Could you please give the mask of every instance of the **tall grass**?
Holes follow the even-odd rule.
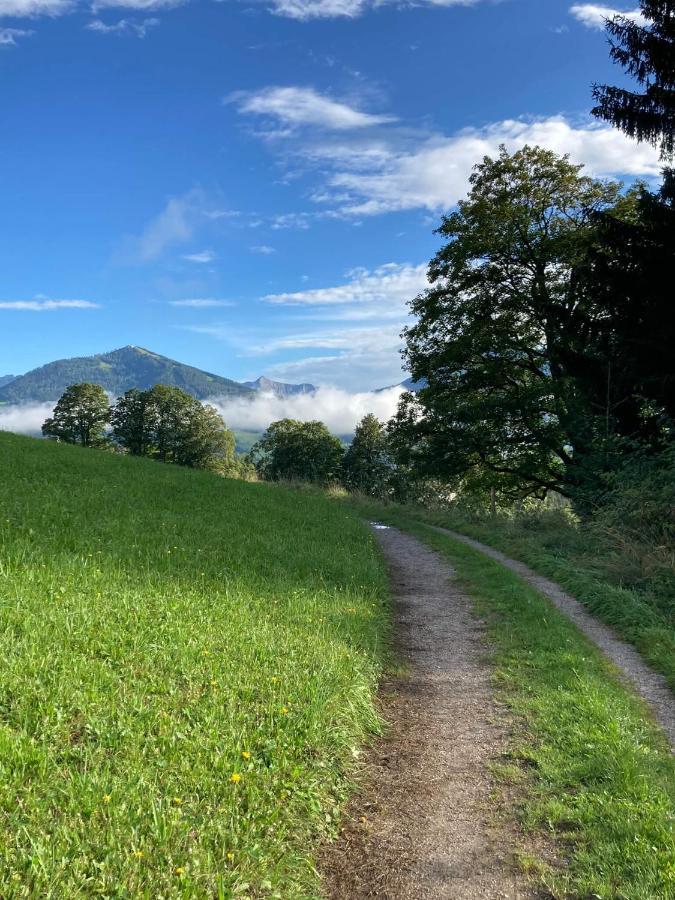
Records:
[[[0,897],[314,897],[318,889],[312,848],[334,826],[360,742],[380,726],[373,702],[388,630],[384,571],[367,530],[354,514],[320,496],[288,492],[273,486],[229,481],[203,473],[0,433]]]

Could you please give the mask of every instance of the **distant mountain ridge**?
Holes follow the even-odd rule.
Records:
[[[16,376],[12,375],[3,375],[1,376],[0,377],[0,388],[14,380],[15,380]]]
[[[272,380],[265,376],[261,376],[254,381],[243,382],[244,386],[261,393],[272,393],[281,398],[306,394],[314,394],[316,390],[315,386],[309,383],[293,384],[285,383]]]
[[[160,383],[179,387],[202,401],[209,398],[255,396],[252,389],[235,381],[189,366],[142,348],[130,345],[111,352],[85,357],[58,360],[35,369],[0,386],[0,402],[10,403],[56,401],[70,384],[81,382],[97,383],[116,397],[132,388],[146,389]]]

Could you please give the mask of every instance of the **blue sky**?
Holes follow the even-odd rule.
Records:
[[[405,302],[424,285],[424,266],[439,244],[432,229],[465,191],[471,165],[504,141],[513,151],[528,141],[569,153],[596,175],[655,178],[659,170],[658,154],[589,118],[591,81],[617,81],[601,27],[607,7],[550,0],[488,0],[402,3],[365,0],[201,0],[181,3],[156,0],[0,0],[0,373],[20,373],[55,358],[96,353],[133,343],[238,380],[266,375],[365,390],[399,381],[398,334],[405,320]]]

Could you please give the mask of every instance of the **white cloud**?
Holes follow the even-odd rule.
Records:
[[[250,251],[257,254],[262,255],[271,255],[276,253],[276,249],[268,245],[261,244],[263,245],[255,245],[250,247]]]
[[[193,299],[185,299],[169,301],[169,305],[178,307],[197,308],[204,308],[225,307],[234,305],[231,301],[213,298],[195,298]]]
[[[0,406],[0,431],[9,431],[22,434],[40,434],[43,421],[52,415],[54,406],[53,402],[39,403],[15,404]]]
[[[435,212],[449,209],[465,195],[473,166],[486,155],[495,156],[503,143],[511,153],[526,144],[543,146],[559,154],[569,154],[573,161],[585,164],[587,173],[596,176],[631,175],[657,177],[661,168],[658,151],[647,144],[638,144],[616,129],[597,125],[575,126],[560,115],[535,121],[508,120],[479,129],[467,129],[451,137],[434,136],[411,150],[399,151],[393,146],[384,154],[381,147],[370,163],[361,152],[355,162],[350,161],[348,154],[335,155],[338,161],[332,172],[327,173],[328,184],[336,193],[335,201],[343,214],[366,215],[413,208],[425,208]],[[330,200],[330,190],[324,198]],[[329,148],[324,148],[325,159]],[[345,202],[345,193],[350,199]]]
[[[70,0],[0,0],[0,17],[30,18],[41,16],[58,16],[73,11],[75,4]]]
[[[146,12],[164,9],[168,9],[183,5],[188,0],[94,0],[92,7],[93,12],[97,13],[101,10],[114,8],[127,9]]]
[[[615,18],[617,16],[622,16],[641,25],[647,24],[647,21],[639,8],[631,10],[624,11],[602,5],[590,4],[575,4],[570,9],[570,13],[579,21],[587,27],[598,29],[604,29],[607,20]]]
[[[426,264],[416,265],[390,263],[372,270],[358,269],[351,272],[349,281],[341,285],[295,292],[265,295],[262,299],[269,303],[302,306],[328,306],[348,304],[376,304],[380,306],[390,306],[400,310],[403,305],[411,300],[427,286],[426,273]]]
[[[30,36],[35,33],[31,30],[29,30],[10,28],[0,28],[0,46],[16,46],[17,39]]]
[[[352,393],[338,388],[323,386],[313,394],[305,394],[282,398],[270,393],[258,394],[254,399],[236,398],[232,400],[214,399],[208,401],[218,409],[229,427],[243,430],[263,431],[273,422],[286,417],[304,421],[322,420],[332,432],[339,435],[351,434],[360,420],[369,412],[386,421],[394,414],[402,389],[394,388],[379,392],[366,392]]]
[[[183,259],[198,264],[206,264],[215,261],[216,255],[211,249],[196,253],[183,255]]]
[[[83,300],[52,300],[44,298],[37,298],[32,300],[14,301],[0,301],[0,310],[31,311],[39,312],[44,311],[51,311],[63,309],[93,309],[100,308],[98,304]]]
[[[427,5],[444,7],[455,6],[473,6],[482,0],[420,0],[416,2],[400,0],[272,0],[273,4],[272,11],[279,15],[303,21],[319,18],[336,18],[340,17],[355,18],[361,15],[367,10],[388,4],[398,5],[402,7],[413,5]]]
[[[168,248],[191,240],[199,222],[204,218],[205,199],[201,190],[194,189],[180,196],[169,198],[160,213],[150,220],[138,237],[127,239],[122,257],[135,262],[149,262],[161,256]]]
[[[240,93],[231,96],[228,100],[236,102],[240,112],[273,117],[287,127],[314,126],[336,131],[360,129],[394,121],[393,117],[366,113],[345,103],[334,100],[319,93],[312,88],[292,87],[268,87],[256,92]]]
[[[133,34],[140,38],[144,38],[150,28],[159,25],[160,20],[156,18],[148,18],[136,21],[124,18],[113,24],[107,24],[98,19],[88,23],[85,27],[89,30],[104,34],[112,34],[116,35]]]

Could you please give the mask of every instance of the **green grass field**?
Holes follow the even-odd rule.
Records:
[[[514,573],[475,550],[427,527],[406,509],[363,502],[355,504],[364,514],[403,527],[448,557],[480,613],[488,622],[496,689],[516,718],[510,756],[495,767],[495,774],[506,787],[507,805],[537,849],[523,856],[522,864],[558,898],[598,898],[602,900],[673,900],[675,894],[675,766],[665,740],[642,703],[626,690],[600,652],[546,599]]]
[[[314,897],[319,883],[312,858],[319,841],[333,829],[360,743],[380,726],[373,701],[385,651],[388,623],[383,567],[366,528],[351,511],[320,496],[221,479],[213,475],[1,433],[0,508],[0,897],[19,897]]]

